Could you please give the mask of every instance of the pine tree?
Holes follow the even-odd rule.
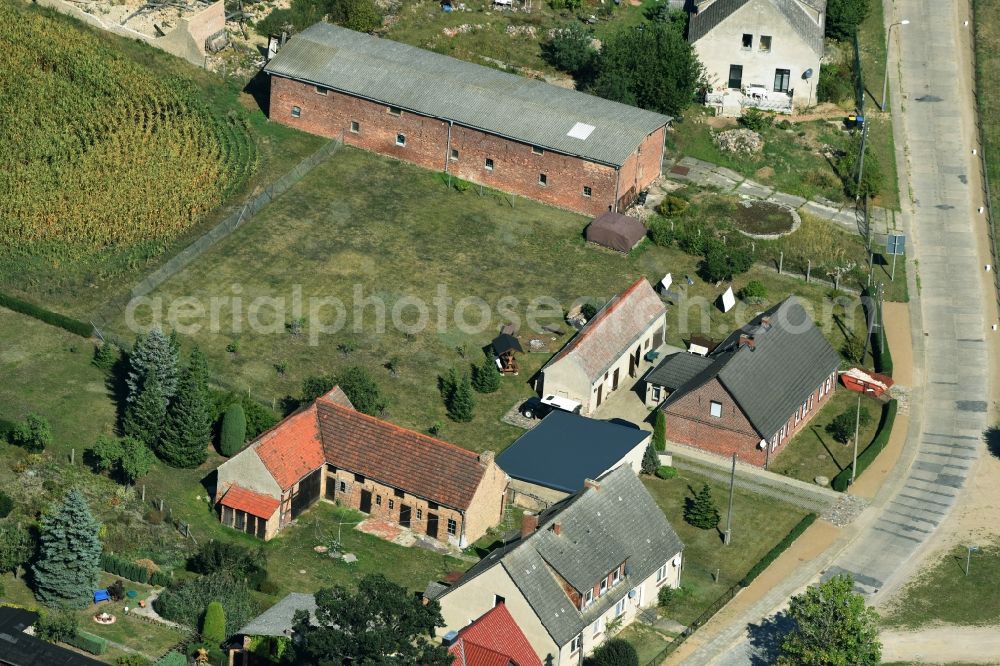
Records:
[[[447,406],[448,410],[448,416],[452,419],[459,422],[468,422],[472,420],[474,416],[475,400],[469,374],[465,372],[455,386]]]
[[[142,441],[148,446],[155,449],[166,424],[168,402],[159,379],[158,373],[154,368],[149,372],[135,401],[127,407],[123,423],[124,434]]]
[[[231,457],[242,449],[247,437],[247,423],[244,409],[240,403],[234,403],[227,408],[223,418],[220,437],[220,451],[224,456]]]
[[[487,355],[479,366],[473,366],[473,386],[475,390],[481,393],[487,394],[496,392],[500,388],[501,380],[501,375],[495,361]]]
[[[684,516],[685,521],[692,525],[701,529],[712,529],[716,527],[720,519],[720,513],[714,502],[709,486],[705,483],[701,490],[697,492],[694,498],[687,498],[685,503]]]
[[[659,466],[659,457],[651,441],[645,450],[641,465],[641,471],[645,474],[652,474],[656,472]]]
[[[211,421],[205,397],[190,369],[186,369],[182,375],[176,396],[169,409],[166,425],[161,436],[158,451],[160,458],[172,467],[193,468],[204,462],[207,456],[206,449],[211,437]]]
[[[80,608],[86,607],[91,601],[98,582],[99,567],[102,548],[98,534],[100,526],[94,518],[85,499],[78,489],[72,489],[67,494],[61,505],[43,519],[40,534],[39,558],[33,568],[35,592],[38,599],[47,605]]]
[[[209,398],[209,370],[207,360],[204,355],[196,345],[190,353],[188,367],[197,385],[205,396],[207,401]]]
[[[665,416],[663,411],[657,408],[654,424],[652,442],[657,451],[664,451],[666,442],[665,425]]]
[[[138,398],[151,370],[156,369],[164,396],[168,401],[176,394],[178,378],[178,361],[177,350],[159,328],[155,328],[146,335],[138,337],[129,358],[129,371],[126,380],[128,388],[127,402],[135,402]]]

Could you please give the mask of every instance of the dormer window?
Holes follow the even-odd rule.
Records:
[[[599,596],[600,596],[607,592],[608,586],[608,580],[609,579],[605,578],[601,580],[599,592]]]
[[[593,601],[593,589],[588,589],[583,596],[583,608],[587,608]]]
[[[621,569],[619,568],[614,571],[612,575],[612,585],[615,585],[619,583],[621,579]]]

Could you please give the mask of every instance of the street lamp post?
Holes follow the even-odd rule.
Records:
[[[885,66],[885,71],[882,97],[880,105],[880,111],[884,112],[887,94],[888,76],[889,68],[888,64],[891,32],[893,27],[898,26],[903,26],[907,25],[911,22],[906,19],[891,24],[887,30],[886,48],[885,55],[886,59]]]

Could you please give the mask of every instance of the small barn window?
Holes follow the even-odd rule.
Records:
[[[759,40],[759,50],[762,52],[770,52],[771,48],[772,38],[771,36],[766,36],[762,35]]]
[[[355,482],[362,484],[365,482],[365,477],[362,475],[355,473],[354,476]]]
[[[356,134],[360,133],[360,123],[357,121],[351,121],[350,126],[350,132]]]
[[[589,186],[583,186],[583,196],[588,198],[592,196],[592,188]]]
[[[391,106],[387,108],[388,113],[395,116],[401,116],[402,112],[401,108]]]
[[[422,509],[418,508],[416,511],[416,518],[419,520],[423,519],[422,518]]]
[[[394,508],[394,500],[390,499],[388,502],[388,506],[389,510],[393,510]]]
[[[722,414],[722,403],[715,401],[710,401],[710,412],[711,416],[717,418],[721,418]]]
[[[545,150],[537,146],[532,146],[532,153],[536,155],[543,155]]]
[[[346,483],[345,481],[341,481],[339,482],[340,492],[346,492],[347,488]]]
[[[753,39],[752,34],[748,34],[744,33],[742,36],[742,49],[752,49],[752,41]]]
[[[547,176],[544,172],[539,174],[538,184],[542,186],[547,186]]]
[[[459,150],[457,149],[451,149],[450,155],[450,159],[453,161],[457,161],[459,158]]]
[[[449,518],[447,522],[447,531],[449,535],[456,535],[457,529],[457,522],[453,519]]]
[[[494,169],[494,162],[492,158],[486,158],[485,161],[485,169],[489,171],[493,171]]]
[[[325,96],[328,94],[329,90],[319,85],[315,86],[315,90],[316,94],[322,95]]]
[[[405,146],[406,144],[406,138],[404,134],[397,134],[396,137],[396,145],[399,146]]]
[[[294,118],[299,118],[301,114],[301,110],[299,106],[293,106],[291,110],[291,116]]]
[[[376,495],[376,505],[381,507],[382,501],[381,495]]]

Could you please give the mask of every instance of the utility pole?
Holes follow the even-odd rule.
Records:
[[[737,456],[735,451],[732,456],[732,465],[730,486],[729,493],[729,501],[727,519],[727,526],[724,535],[724,545],[729,545],[731,541],[732,526],[733,508],[736,462]]]

